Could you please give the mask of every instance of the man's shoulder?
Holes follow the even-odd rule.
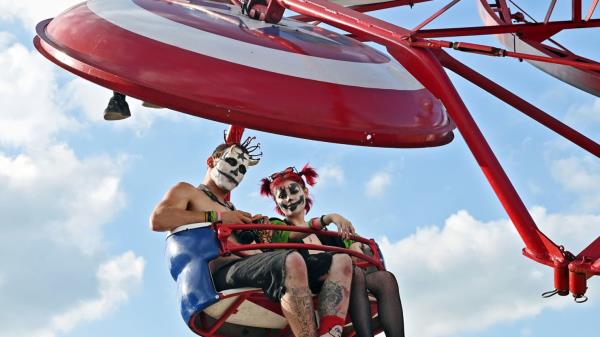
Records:
[[[189,183],[185,182],[177,182],[170,190],[171,192],[180,193],[191,193],[198,192],[197,188]]]
[[[195,199],[200,192],[197,188],[190,184],[186,182],[179,182],[171,187],[167,193],[169,196],[169,198],[184,199]]]

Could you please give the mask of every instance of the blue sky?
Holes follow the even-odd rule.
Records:
[[[166,190],[180,180],[198,184],[204,175],[206,154],[220,142],[225,125],[171,111],[144,109],[138,101],[130,100],[134,117],[119,123],[105,123],[101,113],[111,92],[70,75],[40,56],[30,44],[36,23],[77,2],[72,0],[12,2],[0,0],[0,209],[2,229],[0,245],[0,336],[94,337],[107,336],[194,336],[183,323],[177,308],[174,282],[170,279],[164,258],[164,236],[148,230],[147,216]],[[264,158],[234,193],[233,200],[239,208],[273,215],[272,201],[257,196],[259,178],[285,167],[309,162],[321,173],[321,180],[312,191],[315,201],[314,214],[337,212],[352,220],[361,235],[379,240],[389,267],[398,277],[404,305],[408,336],[562,336],[568,334],[580,337],[596,336],[600,282],[595,277],[589,280],[588,303],[575,305],[570,297],[541,299],[539,294],[552,288],[552,271],[521,256],[523,245],[460,135],[448,146],[428,149],[376,149],[316,142],[246,130],[246,135],[256,135],[263,145]],[[451,74],[457,88],[540,228],[558,243],[577,253],[600,234],[600,162],[476,87]],[[598,142],[600,135],[600,99],[566,85],[522,62],[453,53],[461,60]],[[557,39],[584,56],[600,59],[600,50],[594,42],[600,29],[561,33]],[[383,11],[376,14],[403,27],[414,27],[441,2]],[[474,1],[463,1],[430,27],[479,24]],[[567,15],[564,1],[558,3],[556,18]],[[469,40],[498,45],[492,37]],[[545,8],[530,8],[542,18]]]

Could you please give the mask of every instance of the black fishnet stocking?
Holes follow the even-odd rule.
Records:
[[[404,326],[403,313],[397,281],[394,275],[387,271],[380,271],[366,275],[366,284],[367,288],[378,299],[378,305],[379,319],[382,326],[387,337],[404,337]]]
[[[371,315],[370,306],[366,289],[366,280],[364,272],[361,268],[354,268],[353,278],[352,280],[349,307],[349,311],[357,337],[373,337],[371,325]]]
[[[378,299],[378,306],[379,320],[384,330],[386,337],[404,337],[404,325],[402,308],[397,281],[392,273],[385,271],[379,271],[365,275],[362,269],[355,268],[352,284],[349,309],[357,336],[358,337],[372,337],[371,319],[371,315],[366,288]]]

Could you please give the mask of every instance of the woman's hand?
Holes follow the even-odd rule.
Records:
[[[335,223],[341,236],[343,240],[349,239],[350,236],[355,234],[355,230],[351,222],[345,218],[338,214],[334,213],[325,216],[323,220],[326,224],[331,223]]]

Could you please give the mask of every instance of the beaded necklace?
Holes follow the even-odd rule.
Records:
[[[228,201],[222,202],[209,190],[207,186],[201,184],[197,187],[202,191],[213,201],[233,211],[235,209],[234,205],[230,202]]]

